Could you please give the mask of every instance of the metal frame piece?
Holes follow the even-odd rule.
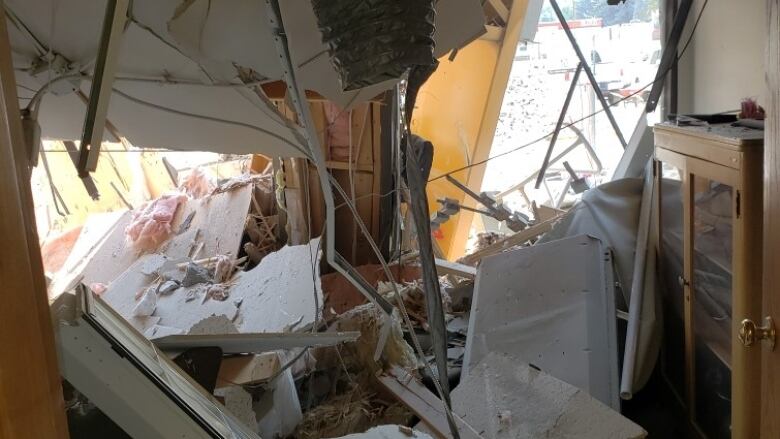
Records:
[[[392,309],[392,305],[385,299],[361,277],[356,274],[356,270],[335,250],[335,204],[329,176],[322,149],[315,128],[310,108],[306,103],[305,93],[298,86],[281,17],[279,5],[277,0],[266,0],[265,3],[276,49],[282,63],[284,80],[287,86],[289,100],[298,116],[298,122],[303,128],[302,134],[309,148],[309,158],[316,164],[325,206],[326,217],[325,224],[325,251],[326,259],[332,267],[346,278],[363,294],[372,302],[377,304],[388,315]],[[341,193],[345,200],[349,199],[346,194]],[[359,220],[359,226],[365,226]],[[333,185],[339,190],[339,185]],[[355,207],[348,203],[350,207]]]
[[[483,213],[494,218],[499,221],[504,221],[510,229],[516,232],[525,229],[530,223],[530,218],[521,213],[511,211],[505,207],[498,204],[496,200],[487,194],[477,194],[450,175],[444,176],[448,181],[473,199],[487,208],[487,212],[476,209],[469,206],[460,205],[457,207],[476,213]]]
[[[415,223],[422,270],[428,320],[432,336],[435,359],[444,400],[447,406],[451,405],[447,369],[447,334],[440,287],[431,237],[431,228],[429,219],[428,202],[426,191],[426,183],[423,177],[417,157],[417,151],[413,151],[410,136],[406,136],[406,171],[411,201],[411,208]]]
[[[603,109],[607,116],[622,146],[626,148],[626,142],[614,117],[607,102],[602,94],[595,77],[592,72],[563,14],[556,0],[549,0],[551,5],[579,60],[582,65],[585,72]]]
[[[249,334],[245,333],[235,334],[172,335],[153,340],[154,344],[162,350],[182,350],[207,347],[219,347],[224,354],[258,353],[282,349],[305,347],[331,346],[356,341],[360,335],[356,330],[347,332],[297,333],[259,333]]]
[[[84,287],[80,286],[74,291],[61,294],[52,305],[61,375],[66,379],[130,436],[151,439],[177,437],[197,438],[258,439],[258,435],[238,420],[190,377],[133,328],[126,320]]]
[[[550,158],[562,126],[566,114],[578,82],[579,76],[583,69],[584,64],[581,60],[577,66],[569,89],[562,108],[554,131],[547,150],[535,184],[535,189],[539,189],[544,178],[550,162]]]
[[[96,170],[106,119],[120,49],[128,12],[129,0],[109,0],[106,6],[100,45],[95,63],[93,76],[81,140],[78,164],[78,172],[80,177],[84,178],[91,172]]]
[[[654,111],[658,103],[665,81],[659,79],[664,78],[666,74],[677,60],[677,47],[683,32],[692,4],[692,0],[682,0],[674,19],[674,23],[665,46],[663,52],[656,76],[647,101],[645,111],[649,113]]]

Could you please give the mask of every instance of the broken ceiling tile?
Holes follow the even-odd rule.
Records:
[[[496,438],[525,438],[632,439],[645,438],[646,432],[640,427],[580,389],[529,366],[520,359],[509,355],[492,352],[473,368],[452,393],[452,408],[454,413],[468,422],[485,437]]]
[[[511,354],[549,374],[587,391],[594,397],[616,409],[620,407],[619,392],[615,298],[611,252],[598,240],[585,234],[548,243],[506,252],[484,258],[480,264],[475,286],[463,367],[463,377],[471,375],[471,368],[493,351]]]

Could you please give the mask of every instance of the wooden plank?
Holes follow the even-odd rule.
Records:
[[[462,263],[470,265],[476,263],[481,259],[487,256],[493,255],[513,246],[519,245],[525,242],[551,230],[554,224],[561,216],[557,216],[529,227],[515,234],[506,237],[498,241],[483,249],[466,256],[461,259]]]
[[[0,161],[4,168],[0,175],[0,203],[5,211],[0,217],[0,241],[4,253],[0,265],[0,278],[4,281],[0,295],[3,305],[0,311],[0,414],[0,438],[68,438],[68,432],[57,357],[41,257],[38,242],[31,189],[29,161],[23,138],[10,45],[5,20],[0,20]],[[5,5],[0,1],[0,10]]]
[[[370,121],[371,125],[372,157],[373,179],[370,193],[374,195],[371,198],[372,205],[371,222],[371,232],[376,242],[379,243],[381,239],[380,224],[381,187],[381,182],[383,166],[381,148],[381,134],[382,129],[381,122],[381,106],[378,104],[372,104]]]
[[[767,0],[767,26],[768,34],[765,63],[767,90],[767,116],[765,128],[763,199],[763,257],[763,316],[772,316],[776,323],[780,317],[780,290],[777,286],[780,282],[780,51],[780,0]],[[776,415],[780,410],[780,349],[776,348],[772,351],[762,347],[761,418],[760,438],[780,437],[780,417]]]
[[[217,387],[224,387],[262,382],[266,381],[273,377],[280,370],[281,363],[278,352],[267,352],[266,353],[243,356],[227,357],[222,359],[217,378]]]
[[[347,162],[332,160],[325,161],[328,168],[340,170],[348,170],[352,169],[354,172],[367,173],[373,173],[373,167],[368,165],[354,164],[351,168],[349,163]]]
[[[655,145],[682,154],[699,157],[705,157],[711,162],[737,169],[741,166],[741,152],[737,149],[727,148],[725,144],[706,139],[703,139],[691,136],[682,136],[676,133],[666,130],[662,130],[656,127],[654,130],[655,136]]]
[[[450,431],[442,401],[432,393],[405,370],[396,366],[389,371],[377,376],[379,383],[383,387],[413,412],[429,427],[436,438],[446,439],[452,437]],[[480,438],[480,434],[464,420],[453,413],[461,439]]]

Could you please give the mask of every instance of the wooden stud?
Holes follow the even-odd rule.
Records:
[[[767,24],[768,36],[766,40],[765,75],[767,85],[766,95],[767,99],[766,112],[763,175],[763,220],[763,316],[772,316],[776,323],[780,317],[780,239],[780,0],[767,0]],[[780,438],[780,395],[780,349],[776,348],[773,352],[762,347],[761,416],[760,438]],[[757,398],[758,394],[751,397]]]
[[[10,45],[5,20],[0,20],[0,162],[4,166],[0,176],[0,203],[6,212],[0,217],[0,238],[3,254],[0,264],[0,277],[2,281],[0,317],[0,409],[0,438],[68,438],[68,433],[54,338],[36,226],[30,182],[30,169],[23,138]],[[0,1],[0,10],[5,5]]]

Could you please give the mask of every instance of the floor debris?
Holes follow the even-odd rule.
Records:
[[[452,393],[453,411],[477,430],[486,438],[634,439],[646,437],[646,432],[640,427],[580,389],[530,366],[517,357],[492,352],[473,368],[470,373]]]

